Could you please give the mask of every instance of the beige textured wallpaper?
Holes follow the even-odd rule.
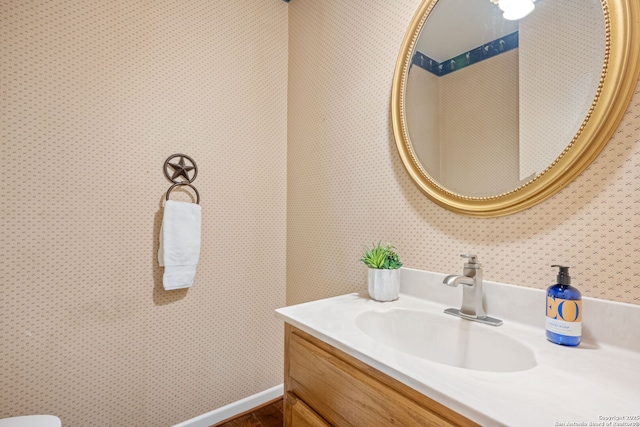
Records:
[[[414,152],[426,171],[433,177],[441,177],[440,134],[439,97],[441,78],[413,64],[407,78],[407,86],[411,89],[406,91],[405,98],[406,106],[406,120],[409,137],[413,143]]]
[[[415,65],[411,68],[407,82],[406,101],[407,126],[415,153],[427,173],[451,191],[478,197],[482,197],[506,192],[521,185],[519,177],[518,126],[518,48],[439,77]]]
[[[520,185],[519,175],[518,130],[518,48],[509,51],[440,77],[440,92],[439,99],[441,124],[440,133],[442,166],[441,175],[437,180],[453,192],[479,197],[483,197],[506,192]]]
[[[287,35],[287,4],[281,1],[137,0],[66,0],[54,1],[0,0],[1,157],[4,178],[0,208],[0,417],[49,412],[60,417],[65,427],[108,426],[170,426],[282,383],[282,326],[272,311],[285,303]],[[197,161],[200,171],[194,184],[200,192],[203,217],[202,253],[192,289],[164,292],[156,255],[164,194],[169,185],[161,170],[166,157],[178,151],[190,155]],[[188,194],[176,190],[171,199],[190,201]]]
[[[519,28],[519,42],[521,77],[520,92],[520,131],[521,179],[543,170],[566,148],[558,141],[571,140],[581,126],[594,98],[602,70],[591,64],[602,64],[605,53],[605,35],[604,18],[599,0],[586,0],[578,2],[571,0],[555,0],[538,4],[533,14],[522,22]],[[547,73],[553,73],[554,79],[549,79]],[[546,126],[538,126],[541,121]]]
[[[474,218],[454,214],[430,202],[416,187],[405,172],[395,146],[390,117],[390,99],[392,75],[402,37],[420,0],[350,2],[334,0],[294,1],[289,4],[289,40],[287,304],[291,304],[366,289],[366,267],[358,261],[363,245],[381,241],[394,243],[407,267],[450,273],[461,273],[463,264],[459,253],[475,252],[485,268],[485,279],[542,289],[556,281],[551,264],[560,263],[571,266],[574,284],[588,296],[640,305],[640,187],[640,89],[636,93],[614,136],[592,165],[556,196],[533,208],[514,215],[492,219]]]

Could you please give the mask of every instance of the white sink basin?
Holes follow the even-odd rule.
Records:
[[[423,311],[399,308],[394,308],[384,311],[366,311],[355,318],[357,327],[370,337],[382,344],[404,353],[438,363],[471,370],[499,372],[515,372],[530,369],[537,365],[534,353],[529,347],[501,333],[497,328],[450,316]]]

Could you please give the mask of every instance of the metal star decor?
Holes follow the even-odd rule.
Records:
[[[185,165],[184,157],[180,157],[179,163],[168,163],[174,170],[172,177],[172,181],[181,176],[183,176],[187,181],[191,181],[190,180],[188,172],[194,169],[194,166]]]
[[[165,174],[168,179],[175,183],[182,182],[186,182],[191,183],[197,177],[197,166],[194,161],[190,157],[183,154],[175,154],[168,158],[165,163]],[[173,170],[172,174],[166,166],[170,166]],[[170,161],[176,158],[180,159],[176,162],[172,162]],[[190,179],[189,172],[193,171],[193,175]],[[192,165],[185,163],[186,158]],[[177,179],[181,177],[185,179],[181,181]]]
[[[195,161],[190,157],[184,154],[173,154],[166,159],[163,167],[163,171],[167,179],[174,183],[172,184],[166,193],[165,199],[168,201],[172,190],[177,187],[181,188],[188,187],[192,189],[196,196],[196,204],[200,204],[200,196],[196,188],[192,184],[198,174],[198,167]],[[170,162],[176,158],[180,159],[176,162]],[[189,165],[185,163],[185,159],[192,164]],[[173,169],[172,173],[169,169],[169,165]],[[191,178],[189,176],[189,172],[193,172]],[[179,180],[180,176],[184,179]]]

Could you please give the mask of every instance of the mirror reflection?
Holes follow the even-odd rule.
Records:
[[[516,189],[547,169],[574,138],[590,111],[602,72],[605,53],[605,32],[602,8],[599,0],[538,0],[530,13],[518,20],[505,19],[505,0],[497,4],[496,0],[439,0],[430,13],[415,44],[405,92],[405,120],[411,147],[422,168],[437,184],[451,192],[468,197],[491,197]]]

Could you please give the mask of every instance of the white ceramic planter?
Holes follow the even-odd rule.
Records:
[[[371,298],[375,300],[384,302],[398,299],[400,284],[400,269],[380,269],[368,268],[368,292]]]

